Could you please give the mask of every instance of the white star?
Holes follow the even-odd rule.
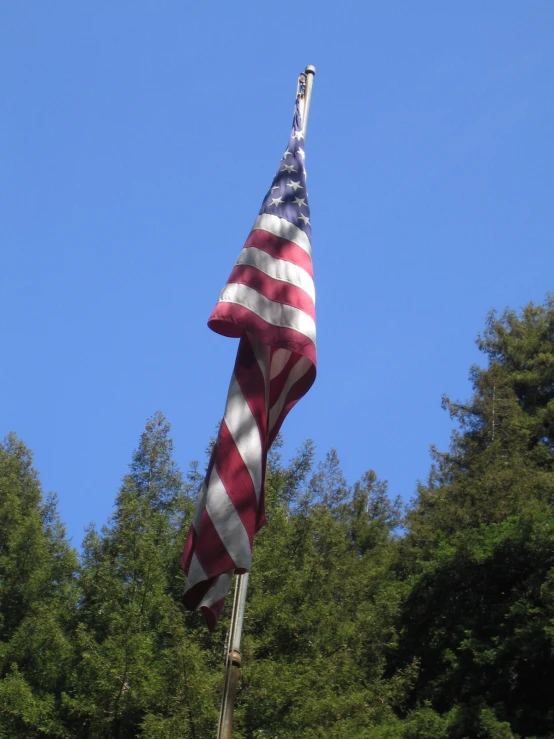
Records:
[[[300,214],[297,220],[302,220],[305,226],[306,225],[311,225],[310,222],[309,217],[305,215],[301,214]]]
[[[287,149],[284,154],[282,158],[285,159],[289,156],[292,156],[292,152],[291,152]]]
[[[280,185],[276,184],[278,185],[274,185],[271,189],[271,192],[275,191],[275,190],[280,188]]]
[[[293,181],[291,180],[288,184],[287,186],[289,186],[293,188],[296,193],[297,189],[303,189],[303,188],[300,183],[300,181]]]
[[[300,207],[305,206],[306,206],[306,203],[304,198],[300,198],[296,197],[295,196],[294,203]]]
[[[305,153],[303,149],[299,147],[297,151],[297,152],[301,157],[304,161],[305,157]]]
[[[296,172],[298,170],[292,165],[284,165],[283,169],[280,171],[285,171],[288,173]]]
[[[304,134],[303,130],[298,130],[300,131],[295,131],[294,135],[294,139],[295,138],[299,141],[304,138]]]
[[[274,198],[269,205],[269,207],[274,206],[276,207],[285,202],[284,201],[281,197],[277,197],[279,198]]]

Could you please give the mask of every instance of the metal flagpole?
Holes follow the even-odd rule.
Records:
[[[241,664],[240,646],[249,573],[245,573],[241,575],[237,575],[235,581],[235,591],[228,643],[225,658],[225,676],[223,688],[217,739],[231,739],[232,724],[239,672]]]
[[[310,106],[313,83],[316,70],[313,65],[307,65],[305,72],[306,81],[305,86],[304,101],[303,122],[303,126],[304,138],[305,140],[307,129]]]
[[[240,648],[249,572],[235,576],[235,589],[231,621],[225,648],[225,672],[220,711],[217,739],[231,739],[233,717],[241,659]],[[314,66],[308,64],[304,73],[304,102],[302,118],[303,130],[305,141],[314,75],[316,71]]]

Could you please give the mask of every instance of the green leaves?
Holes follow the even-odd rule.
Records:
[[[243,633],[243,660],[233,736],[239,739],[417,739],[514,739],[525,736],[546,739],[554,735],[554,512],[554,297],[542,305],[490,315],[478,343],[488,359],[487,367],[472,367],[473,396],[464,403],[444,398],[444,406],[457,425],[447,452],[432,451],[433,465],[407,515],[371,469],[352,485],[345,480],[335,449],[318,462],[313,442],[307,441],[288,464],[281,459],[279,439],[270,454],[266,488],[267,525],[256,538]],[[178,563],[203,471],[195,462],[184,476],[175,465],[169,424],[159,412],[149,419],[117,496],[114,514],[106,527],[87,531],[80,559],[67,543],[53,496],[44,500],[29,450],[12,434],[0,446],[0,737],[196,739],[215,735],[222,678],[223,647],[230,605],[213,635],[198,616],[182,610],[184,578]]]
[[[542,306],[528,305],[520,314],[507,310],[499,318],[492,312],[478,344],[490,359],[487,368],[472,368],[474,394],[467,403],[444,402],[452,417],[459,422],[449,453],[434,453],[435,461],[427,486],[420,486],[418,498],[408,516],[408,535],[405,541],[405,557],[413,556],[411,585],[403,615],[399,649],[391,663],[397,665],[417,655],[421,668],[410,705],[429,700],[429,706],[454,722],[445,736],[517,736],[551,736],[554,732],[554,713],[547,685],[554,684],[551,586],[554,563],[553,469],[554,447],[550,413],[554,390],[554,301],[550,296]]]
[[[87,724],[91,736],[135,736],[142,732],[147,736],[193,736],[209,733],[216,718],[217,692],[210,667],[212,660],[193,633],[185,627],[186,616],[180,603],[183,582],[177,575],[178,561],[192,507],[187,486],[173,460],[169,426],[161,414],[156,414],[147,424],[117,499],[115,512],[111,522],[100,534],[92,530],[85,539],[81,577],[83,595],[79,610],[83,660],[78,664],[80,705],[85,705],[87,696],[94,695],[94,703],[88,707]]]
[[[9,435],[0,447],[0,736],[49,736],[64,737],[69,735],[63,725],[61,702],[61,692],[69,686],[69,675],[74,657],[71,635],[78,595],[75,573],[77,558],[65,541],[63,528],[58,518],[54,497],[43,503],[38,478],[32,467],[31,454],[17,437]]]

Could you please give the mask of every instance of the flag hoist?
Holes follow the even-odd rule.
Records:
[[[183,552],[182,565],[188,578],[183,601],[189,609],[201,609],[209,629],[215,628],[234,574],[240,575],[235,593],[219,737],[230,737],[236,678],[246,589],[254,536],[265,523],[264,488],[267,454],[288,412],[313,384],[316,372],[315,299],[311,250],[311,228],[306,181],[304,144],[315,68],[309,65],[299,79],[291,135],[275,176],[250,233],[208,322],[209,327],[219,334],[240,339],[224,414]]]

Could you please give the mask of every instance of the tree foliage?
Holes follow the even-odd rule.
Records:
[[[0,737],[25,736],[69,736],[63,726],[63,700],[65,692],[70,689],[75,650],[72,636],[75,623],[78,592],[76,577],[77,557],[65,540],[65,534],[56,512],[56,502],[53,496],[44,500],[30,452],[15,435],[10,434],[0,446]]]
[[[492,312],[478,344],[489,360],[487,368],[472,368],[473,395],[468,403],[455,403],[445,398],[445,405],[458,424],[448,453],[434,453],[434,463],[427,485],[421,487],[407,519],[408,534],[404,542],[404,558],[410,569],[410,592],[404,608],[402,631],[398,652],[392,661],[396,666],[416,657],[421,667],[411,700],[413,706],[427,700],[441,712],[458,711],[456,736],[479,736],[494,716],[518,736],[554,736],[554,711],[549,687],[554,684],[553,636],[554,520],[552,509],[554,489],[554,299],[548,298],[544,305],[527,305],[520,315],[508,309],[500,317]]]
[[[478,343],[487,365],[470,369],[474,393],[467,402],[443,401],[455,424],[448,451],[433,450],[430,474],[406,513],[371,469],[352,485],[345,480],[335,449],[318,462],[313,444],[307,441],[289,463],[282,460],[279,440],[273,447],[268,466],[266,500],[269,524],[257,535],[243,634],[243,666],[238,693],[234,732],[236,738],[468,739],[553,739],[554,730],[554,515],[554,300],[490,316]],[[178,561],[202,475],[196,462],[184,476],[174,463],[169,424],[159,412],[148,421],[118,493],[113,514],[106,527],[88,529],[80,556],[67,544],[54,497],[43,497],[28,449],[12,434],[0,446],[0,737],[43,737],[201,739],[215,735],[222,678],[222,659],[229,604],[215,633],[207,632],[198,614],[185,612],[180,601],[185,583]]]

